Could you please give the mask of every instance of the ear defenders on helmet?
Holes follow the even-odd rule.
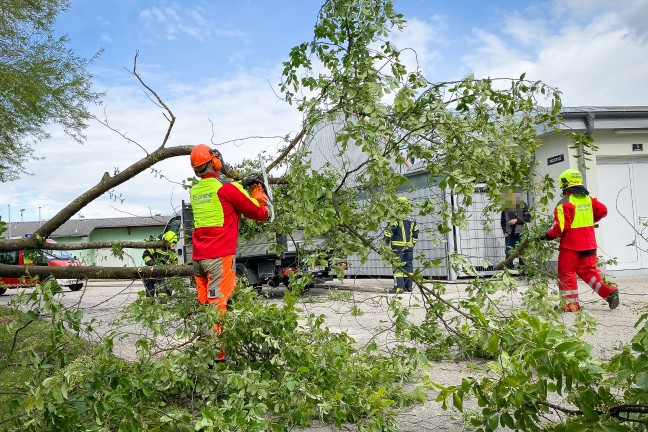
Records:
[[[212,155],[212,161],[215,170],[220,171],[223,167],[224,164],[222,154],[216,149],[210,149],[210,155]]]

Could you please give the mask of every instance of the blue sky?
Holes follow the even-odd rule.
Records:
[[[275,94],[282,64],[291,47],[310,39],[320,4],[319,0],[225,1],[71,0],[71,8],[57,20],[57,31],[70,37],[70,46],[78,56],[89,57],[104,49],[91,67],[97,89],[107,91],[103,106],[96,114],[107,118],[112,126],[151,152],[160,144],[167,127],[162,112],[150,102],[128,70],[132,67],[135,51],[139,51],[138,70],[178,117],[169,145],[208,143],[219,145],[226,159],[235,163],[245,157],[253,158],[262,151],[273,153],[282,137],[299,129],[300,114],[280,101]],[[490,1],[396,0],[395,7],[408,21],[405,31],[391,36],[397,46],[414,48],[424,74],[432,81],[455,80],[472,71],[479,77],[516,77],[525,71],[528,78],[541,80],[562,90],[564,105],[648,105],[648,0],[557,0],[535,1],[513,0]],[[34,175],[3,185],[0,191],[0,216],[7,222],[11,205],[11,221],[19,221],[22,207],[24,221],[42,219],[47,219],[99,181],[103,172],[123,169],[145,155],[141,147],[128,143],[104,126],[92,123],[84,145],[75,144],[54,127],[51,138],[38,146],[37,155],[44,157],[27,167]],[[79,213],[85,217],[115,217],[132,215],[171,214],[188,194],[178,184],[192,174],[187,161],[178,159],[159,164],[165,180],[148,171],[117,189],[112,197],[104,195]]]

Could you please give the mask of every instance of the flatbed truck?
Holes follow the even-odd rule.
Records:
[[[310,285],[335,279],[330,273],[330,268],[320,265],[304,267],[300,259],[304,244],[304,238],[303,231],[296,231],[290,234],[272,233],[261,233],[249,239],[239,239],[236,257],[236,276],[246,278],[249,285],[259,289],[265,284],[271,287],[283,285],[290,289],[290,275],[303,267],[313,275],[313,281]],[[183,201],[180,212],[172,217],[165,228],[165,232],[170,230],[175,232],[179,237],[177,253],[181,264],[192,262],[192,252],[193,212],[190,204]],[[325,239],[315,241],[314,249],[325,251]]]

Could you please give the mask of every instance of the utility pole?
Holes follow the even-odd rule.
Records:
[[[21,218],[21,222],[24,222],[23,214],[25,210],[24,208],[22,209],[20,209]]]
[[[11,207],[12,206],[8,205],[8,216],[9,234],[9,238],[13,237],[12,236],[11,233]]]

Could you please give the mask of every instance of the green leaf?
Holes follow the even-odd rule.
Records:
[[[648,392],[648,371],[643,371],[645,372],[640,372],[636,374],[635,381],[638,387],[647,392]]]
[[[557,352],[571,352],[576,350],[581,347],[581,343],[577,341],[565,341],[556,346],[554,349]]]
[[[461,397],[459,396],[457,392],[453,392],[452,396],[453,398],[453,404],[455,408],[461,412],[462,410],[463,412],[463,401]]]
[[[512,430],[516,429],[515,421],[514,420],[512,416],[507,412],[502,412],[500,416],[500,424],[503,426],[508,428]]]

